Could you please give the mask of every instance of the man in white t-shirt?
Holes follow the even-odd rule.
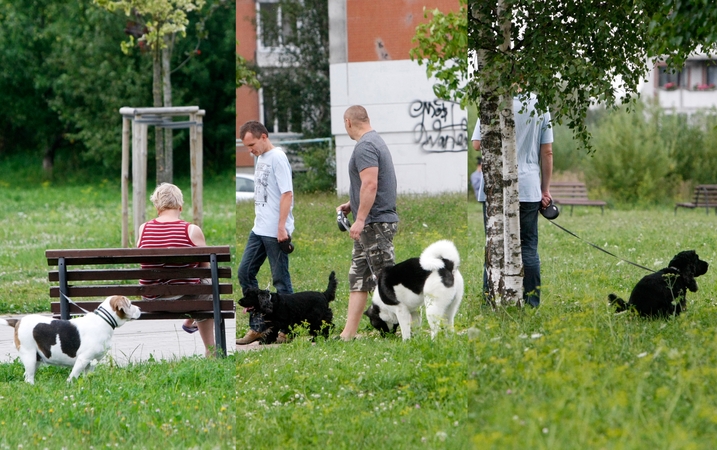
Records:
[[[258,287],[256,276],[264,262],[268,257],[272,275],[272,282],[276,292],[283,294],[292,294],[293,290],[289,270],[289,260],[287,250],[294,228],[292,171],[287,157],[280,147],[274,147],[268,137],[268,131],[264,125],[256,121],[248,121],[240,129],[239,136],[243,143],[256,158],[255,167],[255,220],[246,245],[238,271],[239,282],[243,292],[250,288]],[[262,338],[266,328],[260,315],[250,313],[250,329],[244,337],[235,342],[240,345],[248,344]]]
[[[535,113],[536,97],[531,94],[524,112],[522,103],[519,97],[513,98],[513,108],[515,116],[515,128],[518,165],[518,178],[520,209],[520,232],[522,259],[524,267],[524,301],[534,307],[539,306],[541,281],[540,270],[540,261],[538,253],[538,212],[549,205],[551,198],[549,187],[552,174],[553,160],[552,148],[553,134],[550,123],[551,117],[549,112],[542,114]],[[474,150],[479,150],[481,141],[480,120],[478,120],[472,138]],[[486,202],[484,187],[485,177],[482,178],[478,201]],[[484,292],[486,291],[487,277],[484,271]],[[485,221],[485,202],[484,209],[484,219]]]

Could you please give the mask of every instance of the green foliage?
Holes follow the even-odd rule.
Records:
[[[255,71],[250,68],[246,59],[237,53],[236,58],[236,87],[237,89],[243,86],[248,86],[258,90],[261,86],[256,76]]]
[[[111,12],[122,11],[126,16],[137,20],[139,25],[144,28],[138,42],[146,43],[151,49],[156,50],[168,47],[164,37],[178,34],[185,37],[189,21],[188,16],[189,12],[201,10],[206,0],[92,0],[95,4]],[[121,44],[122,51],[126,54],[130,53],[135,46],[134,36],[130,35],[127,41]]]
[[[301,151],[301,157],[307,170],[295,174],[293,180],[294,188],[296,192],[306,193],[319,192],[334,192],[336,183],[335,152],[331,146],[327,145],[322,146],[311,146]]]
[[[119,174],[121,143],[121,118],[118,111],[121,106],[146,106],[151,104],[151,61],[137,52],[128,56],[121,54],[118,43],[125,38],[126,21],[86,2],[2,0],[0,4],[0,57],[0,101],[7,106],[0,112],[0,158],[21,154],[27,164],[41,169],[44,156],[56,162],[55,174],[72,177],[85,170],[107,176]],[[204,141],[205,169],[212,174],[227,164],[234,134],[234,13],[234,2],[214,0],[204,10],[216,12],[209,17],[191,17],[187,30],[188,38],[175,43],[175,56],[180,59],[195,55],[174,74],[174,99],[177,104],[197,104],[206,110]],[[175,156],[178,176],[188,173],[189,159],[184,152],[177,151]],[[186,133],[177,133],[177,147],[187,140]],[[196,43],[201,35],[201,53],[196,52]]]
[[[569,131],[563,126],[554,126],[554,167],[557,172],[568,172],[579,175],[584,174],[588,184],[596,194],[626,205],[645,204],[671,204],[677,199],[686,199],[695,184],[714,184],[717,171],[717,118],[712,111],[699,112],[689,116],[664,111],[656,105],[645,105],[638,102],[634,112],[628,112],[624,109],[591,111],[590,130],[594,137],[594,143],[598,151],[589,156],[570,135]]]
[[[305,138],[322,137],[330,136],[329,38],[328,0],[280,0],[277,4],[282,10],[282,26],[277,26],[277,16],[265,13],[258,18],[266,25],[262,28],[262,39],[266,42],[282,43],[273,50],[278,62],[277,66],[257,68],[257,77],[263,89],[263,96],[265,108],[265,122],[271,131],[276,120],[281,130],[289,130],[302,133]]]
[[[664,114],[661,109],[655,107],[646,112],[641,106],[633,113],[621,110],[607,116],[600,125],[599,132],[594,133],[594,143],[601,151],[596,153],[591,160],[587,173],[588,179],[597,180],[617,201],[634,204],[639,201],[654,203],[670,198],[674,195],[679,179],[672,156],[675,152],[677,142],[659,131]]]
[[[426,71],[429,77],[434,76],[438,82],[432,87],[437,97],[446,100],[451,100],[459,103],[464,107],[473,100],[462,88],[467,80],[468,68],[467,15],[466,0],[460,0],[460,9],[456,12],[444,13],[437,9],[429,10],[424,6],[424,19],[431,15],[431,20],[416,27],[416,33],[412,40],[416,46],[410,50],[411,60],[417,60],[419,65],[426,64]]]
[[[714,2],[698,0],[664,0],[656,2],[661,6],[651,19],[649,24],[650,38],[650,56],[665,58],[668,65],[680,69],[689,55],[696,51],[710,53],[717,49],[717,8]]]

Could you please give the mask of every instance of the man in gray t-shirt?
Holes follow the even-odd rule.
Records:
[[[345,328],[341,334],[341,339],[348,340],[354,338],[368,298],[368,293],[376,287],[375,276],[384,268],[394,265],[393,237],[397,229],[398,216],[396,210],[397,184],[391,154],[385,142],[371,127],[367,112],[362,106],[355,105],[348,108],[344,115],[344,124],[349,137],[357,142],[349,162],[350,201],[337,207],[337,211],[353,214],[354,222],[348,232],[354,241],[351,267],[349,271],[349,304]]]

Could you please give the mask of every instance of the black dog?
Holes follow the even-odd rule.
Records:
[[[239,300],[239,304],[247,309],[263,315],[264,320],[271,331],[267,330],[263,339],[263,343],[286,342],[286,337],[291,327],[307,322],[311,336],[316,336],[320,333],[327,338],[332,325],[333,313],[329,305],[335,298],[337,283],[333,270],[330,275],[327,288],[325,292],[308,291],[289,294],[270,293],[269,291],[256,288],[251,288],[247,290],[244,297]]]
[[[679,252],[670,262],[668,267],[642,278],[634,288],[627,303],[622,299],[613,294],[608,295],[610,303],[618,305],[618,312],[624,311],[632,307],[643,317],[662,317],[679,314],[686,309],[686,289],[696,293],[698,288],[695,278],[706,273],[709,266],[707,262],[700,260],[698,256],[694,250]]]

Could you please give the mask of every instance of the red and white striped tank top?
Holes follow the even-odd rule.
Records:
[[[160,222],[155,219],[146,223],[141,234],[138,248],[166,248],[189,247],[195,247],[190,238],[188,231],[190,223],[182,220],[170,222]],[[201,284],[201,278],[185,278],[178,279],[139,280],[140,284],[145,285],[170,284]],[[199,266],[199,263],[190,263],[186,264],[141,264],[141,268],[194,268]]]

